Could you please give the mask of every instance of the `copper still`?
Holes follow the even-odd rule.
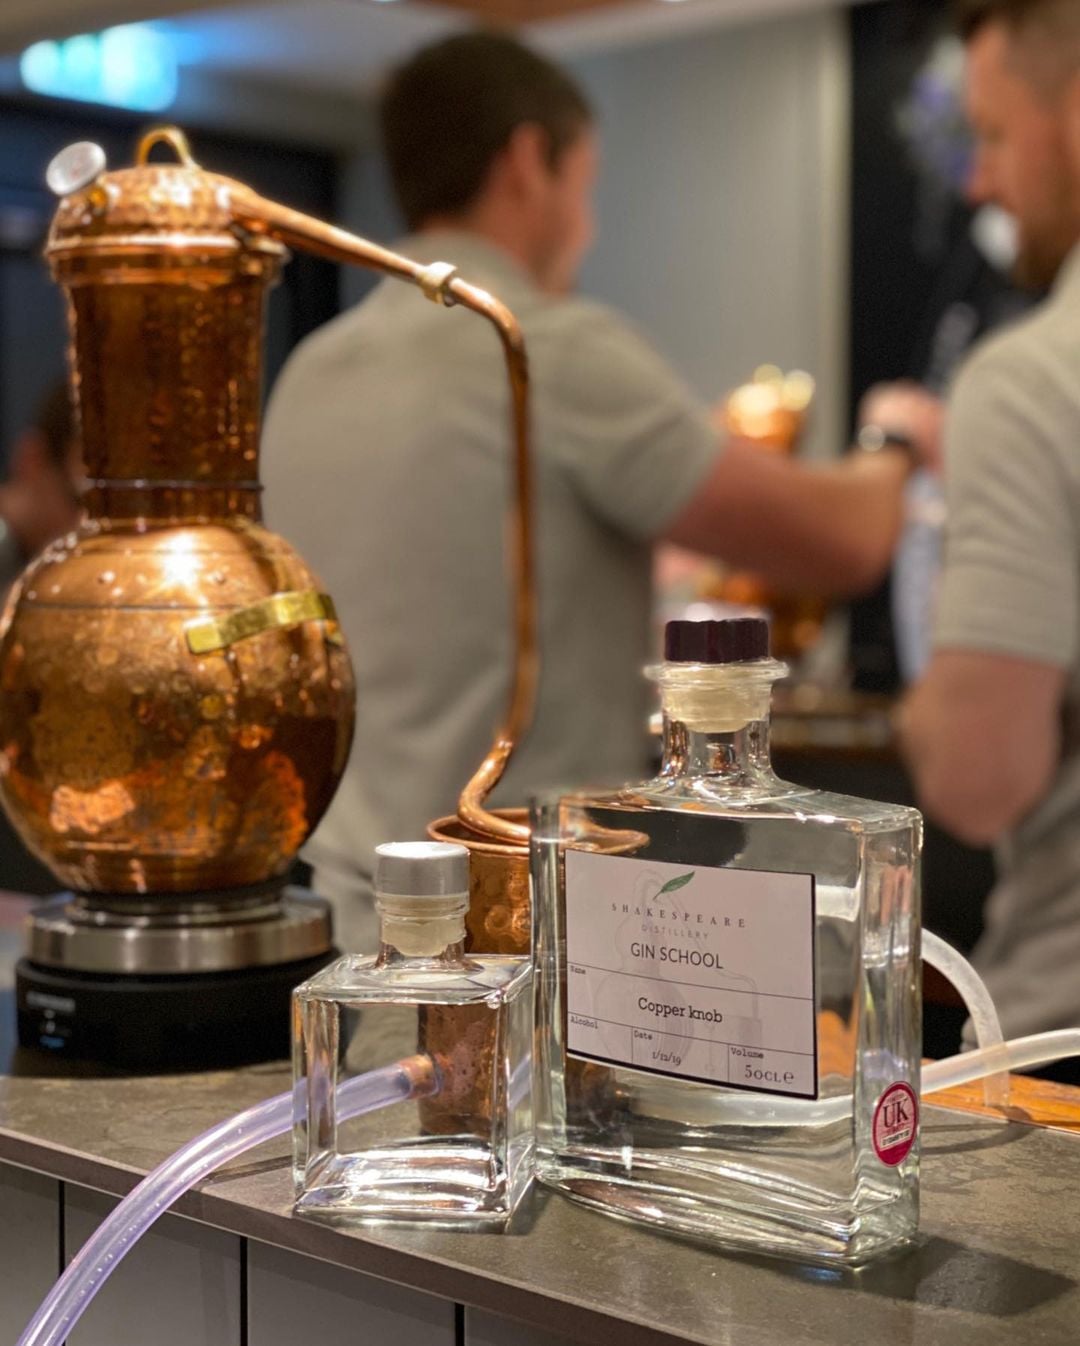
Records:
[[[502,341],[513,393],[517,475],[518,662],[512,715],[477,788],[469,820],[484,822],[483,804],[531,711],[535,671],[527,430],[527,379],[523,341],[512,314],[445,264],[421,265],[260,197],[238,182],[201,170],[180,132],[166,128],[143,137],[135,167],[109,173],[96,145],[73,145],[50,165],[49,184],[61,198],[45,252],[67,299],[71,377],[87,477],[85,522],[33,562],[11,593],[0,634],[0,799],[25,841],[72,890],[33,914],[18,986],[21,1042],[62,1053],[98,1056],[101,1042],[128,1064],[187,1063],[175,1039],[184,1025],[194,1062],[223,1064],[281,1054],[288,990],[332,953],[327,904],[284,887],[285,874],[333,795],[348,755],[353,725],[353,675],[331,601],[298,555],[261,525],[257,462],[264,303],[291,245],[409,280],[434,302],[467,306],[494,324]],[[237,973],[251,1001],[257,972],[265,991],[267,1038],[207,1053],[205,1036],[237,1002]],[[141,1051],[115,1030],[120,995],[138,981],[143,1029],[151,1001],[162,1006],[157,1038],[144,1031]],[[150,162],[153,147],[164,142],[179,162]]]
[[[348,756],[353,720],[353,676],[330,602],[296,552],[261,525],[258,447],[264,301],[286,255],[283,245],[268,239],[239,240],[221,180],[192,166],[147,164],[148,140],[139,167],[103,175],[61,199],[46,249],[53,274],[65,291],[71,335],[71,367],[85,471],[85,521],[32,564],[14,591],[0,642],[0,787],[5,807],[29,846],[74,890],[132,895],[218,891],[279,879],[330,801]]]

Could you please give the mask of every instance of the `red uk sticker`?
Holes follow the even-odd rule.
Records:
[[[872,1131],[874,1149],[880,1161],[889,1166],[897,1166],[907,1157],[915,1142],[918,1132],[919,1107],[916,1095],[909,1085],[903,1082],[896,1082],[881,1095],[874,1112]]]

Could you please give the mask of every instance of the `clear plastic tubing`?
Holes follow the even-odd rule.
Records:
[[[978,1049],[988,1049],[1004,1042],[999,1017],[985,984],[968,961],[960,953],[931,931],[923,930],[921,944],[922,958],[946,977],[963,999],[969,1015]],[[1005,1107],[1009,1100],[1009,1072],[1005,1069],[986,1074],[984,1085],[984,1101],[989,1106]]]
[[[126,1196],[82,1247],[50,1292],[19,1339],[18,1346],[61,1346],[112,1271],[148,1228],[185,1192],[218,1168],[248,1150],[289,1130],[293,1123],[294,1101],[292,1091],[272,1098],[216,1126],[188,1144],[155,1169]],[[401,1101],[437,1093],[439,1083],[436,1069],[430,1058],[422,1054],[348,1080],[339,1089],[339,1108],[343,1117],[357,1116]]]
[[[984,1078],[992,1072],[1019,1072],[1080,1055],[1080,1028],[1069,1028],[1036,1034],[954,1056],[926,1066],[922,1073],[922,1091],[924,1095]]]

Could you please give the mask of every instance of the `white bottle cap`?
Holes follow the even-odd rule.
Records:
[[[469,890],[469,858],[467,848],[456,844],[430,841],[382,844],[376,848],[377,861],[374,886],[377,894],[433,898],[465,895]]]

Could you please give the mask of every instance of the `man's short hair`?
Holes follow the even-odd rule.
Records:
[[[1059,86],[1080,70],[1080,0],[956,0],[956,21],[961,36],[968,41],[991,23],[1002,23],[1019,45],[1024,68],[1044,87]]]
[[[535,124],[547,134],[549,162],[554,166],[564,151],[592,121],[589,105],[575,82],[556,65],[509,37],[487,31],[455,35],[421,51],[396,71],[384,92],[380,109],[381,131],[393,188],[409,228],[416,228],[437,215],[452,215],[466,209],[480,193],[492,164],[520,125]]]

